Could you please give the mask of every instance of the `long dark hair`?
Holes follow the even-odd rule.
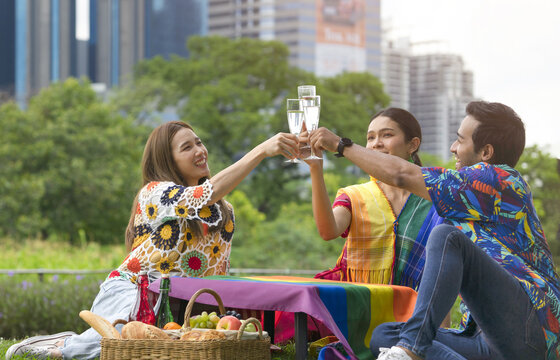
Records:
[[[184,128],[195,131],[189,124],[179,121],[171,121],[163,124],[155,128],[150,135],[145,146],[142,161],[142,187],[153,181],[169,181],[179,185],[188,186],[187,182],[183,178],[180,173],[173,158],[171,146],[172,139],[178,131]],[[138,193],[134,200],[128,225],[125,234],[125,241],[128,252],[132,249],[135,235],[134,222],[138,200]],[[211,231],[216,231],[220,230],[228,223],[231,218],[231,211],[222,198],[216,202],[222,213],[222,221],[218,226],[208,229]],[[195,236],[201,236],[203,232],[202,226],[199,221],[193,220],[187,220],[189,228],[193,232]],[[201,185],[207,178],[202,178],[199,182]]]
[[[398,124],[399,128],[404,132],[406,141],[409,142],[415,137],[419,138],[421,144],[422,138],[422,134],[420,125],[416,118],[412,114],[406,110],[399,108],[392,107],[380,111],[375,115],[371,118],[370,122],[376,118],[380,116],[384,116],[389,118]],[[411,155],[413,161],[417,166],[422,166],[422,162],[418,155],[419,146]]]

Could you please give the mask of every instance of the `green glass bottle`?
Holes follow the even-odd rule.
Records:
[[[163,274],[160,283],[160,303],[158,311],[156,318],[156,327],[162,328],[169,322],[174,321],[170,306],[169,298],[170,284],[170,280],[168,274]]]

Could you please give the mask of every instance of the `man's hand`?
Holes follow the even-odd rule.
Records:
[[[341,137],[333,133],[329,130],[323,127],[311,132],[310,139],[310,144],[313,149],[314,153],[319,153],[324,150],[332,152],[336,152]]]

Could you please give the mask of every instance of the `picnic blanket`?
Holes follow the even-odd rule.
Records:
[[[379,324],[392,321],[406,321],[412,314],[417,295],[411,288],[400,286],[341,282],[335,281],[284,276],[237,277],[229,276],[210,276],[203,278],[188,278],[172,277],[170,296],[188,300],[199,288],[210,288],[218,293],[226,307],[293,312],[303,312],[323,323],[340,341],[351,358],[372,359],[369,346],[372,331]],[[214,298],[208,294],[203,294],[197,298],[197,302],[216,305]],[[150,284],[150,290],[159,292],[159,280]]]

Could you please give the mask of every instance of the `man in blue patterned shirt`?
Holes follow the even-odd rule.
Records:
[[[525,359],[558,359],[560,327],[560,293],[559,278],[554,269],[551,254],[533,204],[530,188],[514,168],[525,147],[525,129],[522,121],[511,108],[502,104],[478,101],[469,103],[451,150],[456,160],[456,170],[440,168],[422,168],[397,157],[366,149],[323,128],[302,139],[310,142],[315,151],[326,150],[337,151],[371,175],[388,184],[401,187],[433,202],[444,223],[432,231],[426,249],[426,262],[414,313],[407,323],[385,323],[375,329],[370,345],[373,354],[380,359]],[[461,296],[466,308],[462,330],[440,329],[439,325],[453,305],[457,295]]]

